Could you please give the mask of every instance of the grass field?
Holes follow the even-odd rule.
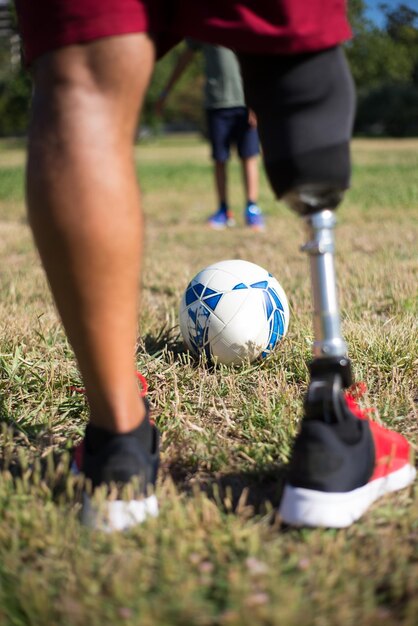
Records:
[[[207,146],[194,137],[160,139],[135,149],[147,223],[141,321],[137,355],[138,368],[149,378],[152,409],[163,436],[162,469],[158,488],[162,512],[160,518],[121,536],[93,533],[79,525],[74,483],[64,479],[66,452],[81,438],[88,415],[84,397],[69,388],[81,384],[70,347],[59,324],[27,226],[23,197],[24,146],[12,141],[0,143],[0,374],[1,456],[5,467],[20,464],[24,472],[16,479],[9,470],[0,473],[0,626],[33,626],[329,626],[418,625],[418,491],[415,487],[382,500],[358,523],[346,531],[285,530],[273,513],[280,497],[283,471],[302,413],[312,335],[308,262],[298,249],[305,239],[301,223],[284,205],[276,203],[263,177],[260,201],[269,223],[265,234],[248,233],[242,224],[243,202],[239,168],[235,160],[230,171],[231,201],[239,223],[235,229],[220,233],[207,231],[203,221],[214,208],[212,179]],[[369,390],[364,403],[377,407],[379,419],[418,443],[417,277],[418,263],[418,141],[357,141],[353,145],[354,166],[353,186],[339,212],[337,259],[344,335],[348,341],[357,379],[365,381]],[[177,306],[188,280],[205,265],[226,258],[242,258],[263,265],[282,283],[291,304],[290,332],[275,353],[264,362],[235,369],[220,367],[211,372],[185,355],[179,336]],[[39,458],[52,459],[51,452],[64,452],[62,464],[43,480],[37,465]]]

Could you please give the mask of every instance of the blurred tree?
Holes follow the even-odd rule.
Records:
[[[380,29],[365,17],[366,3],[362,0],[349,0],[349,14],[354,34],[354,39],[347,44],[346,49],[354,79],[358,88],[370,88],[388,82],[408,82],[412,77],[414,70],[414,59],[410,52],[409,46],[405,45],[405,41],[395,37],[389,32],[389,21],[396,18],[395,14],[399,11],[403,15],[403,4],[393,11],[386,12],[387,28]],[[412,20],[409,24],[414,32],[418,34],[417,30],[413,25],[413,15]],[[386,5],[382,5],[382,10],[387,11]]]
[[[348,15],[351,27],[353,31],[356,36],[360,34],[370,27],[370,22],[366,19],[365,15],[366,7],[366,2],[363,0],[348,0]]]
[[[30,76],[19,61],[19,38],[16,12],[14,2],[5,7],[8,16],[7,27],[1,36],[0,55],[0,135],[5,136],[25,134],[28,126],[29,108],[32,89],[32,84]]]
[[[391,9],[385,4],[381,6],[385,12],[386,18],[386,31],[393,41],[404,48],[409,55],[413,66],[411,74],[412,81],[418,86],[418,12],[405,5],[401,4],[396,9]]]
[[[418,16],[418,12],[408,6],[401,4],[392,10],[387,4],[383,3],[381,7],[385,14],[386,18],[386,31],[392,39],[406,43],[417,43],[417,30],[415,26]]]
[[[22,69],[12,72],[0,82],[0,136],[24,135],[27,130],[29,114],[29,109],[32,86],[30,76]]]
[[[385,4],[380,5],[386,19],[383,28],[379,28],[365,17],[366,3],[362,0],[349,0],[349,11],[355,37],[346,45],[346,51],[358,92],[358,109],[354,131],[366,134],[386,134],[396,136],[417,135],[418,99],[418,30],[417,25],[418,13],[406,5],[400,4],[394,9]]]

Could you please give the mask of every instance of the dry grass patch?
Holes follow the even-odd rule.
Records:
[[[418,499],[415,487],[386,499],[348,531],[290,531],[279,527],[274,515],[282,484],[282,470],[301,417],[312,336],[308,260],[297,250],[304,241],[303,225],[281,204],[275,202],[263,176],[260,199],[269,224],[265,234],[248,233],[242,222],[243,201],[240,169],[235,161],[230,166],[230,198],[238,219],[238,227],[222,233],[209,232],[203,223],[214,208],[211,166],[206,145],[194,138],[172,138],[136,147],[147,225],[140,332],[137,350],[138,367],[149,379],[151,404],[164,441],[160,485],[161,517],[126,535],[92,534],[78,524],[77,488],[61,471],[41,480],[39,468],[31,473],[28,463],[54,452],[65,453],[82,435],[88,415],[84,397],[69,388],[81,384],[70,349],[57,318],[24,216],[22,186],[24,153],[13,145],[0,148],[0,153],[0,273],[0,416],[6,428],[1,435],[2,458],[29,467],[17,482],[6,470],[0,474],[0,624],[19,626],[125,624],[132,626],[240,626],[417,625],[416,581],[418,577]],[[418,444],[417,407],[417,211],[418,205],[417,142],[367,141],[354,141],[354,185],[339,212],[337,259],[344,328],[357,377],[369,385],[367,402],[377,407],[381,419]],[[289,333],[276,352],[263,363],[211,370],[186,355],[179,336],[177,309],[181,294],[192,275],[210,263],[226,258],[243,258],[265,266],[283,284],[292,309]]]

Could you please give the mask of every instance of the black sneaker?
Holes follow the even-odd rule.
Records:
[[[154,424],[149,421],[148,406],[146,417],[138,428],[126,434],[115,435],[88,425],[84,439],[74,451],[72,470],[74,474],[83,474],[86,480],[86,487],[83,493],[81,520],[85,525],[105,531],[126,530],[158,514],[158,502],[154,492],[159,462],[159,433]]]
[[[407,440],[400,434],[392,431],[369,419],[368,411],[360,409],[354,395],[341,393],[341,420],[331,424],[317,419],[304,419],[300,433],[296,438],[289,467],[287,480],[279,510],[280,516],[285,523],[296,526],[343,528],[360,518],[373,502],[387,493],[401,489],[412,483],[416,474],[412,459],[412,449]]]

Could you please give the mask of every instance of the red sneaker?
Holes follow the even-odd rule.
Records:
[[[384,427],[369,419],[369,410],[363,410],[357,405],[355,393],[347,393],[341,398],[344,405],[344,420],[330,424],[317,420],[304,419],[300,433],[296,438],[289,467],[288,475],[279,511],[284,522],[296,526],[325,527],[342,528],[350,525],[361,517],[375,500],[386,494],[406,487],[413,482],[416,472],[412,459],[412,448],[403,436]]]

